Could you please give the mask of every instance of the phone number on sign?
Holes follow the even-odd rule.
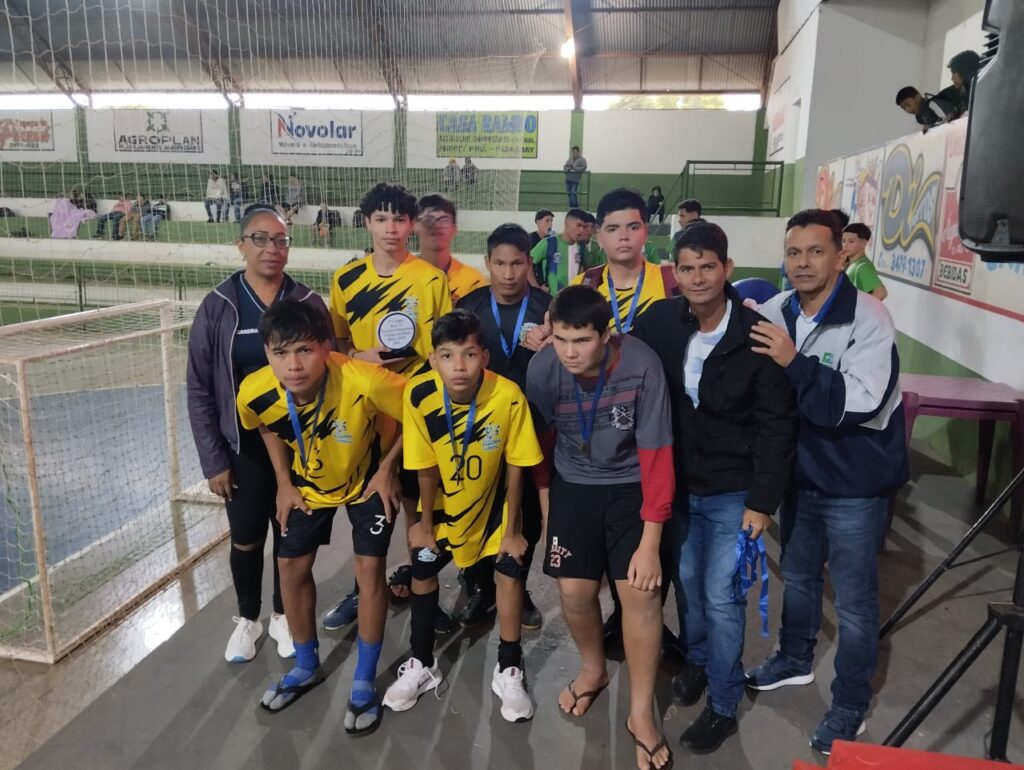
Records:
[[[903,275],[915,279],[925,279],[928,268],[930,263],[928,259],[917,257],[912,257],[904,253],[895,253],[891,255],[888,272],[897,275]]]

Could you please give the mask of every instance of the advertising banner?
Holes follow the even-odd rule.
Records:
[[[270,110],[269,115],[270,152],[274,155],[306,155],[329,156],[333,155],[361,157],[363,153],[362,112],[352,111],[312,110]]]
[[[395,113],[387,111],[357,111],[314,109],[242,109],[239,113],[242,162],[255,165],[391,168],[394,164],[394,129]]]
[[[441,112],[436,114],[436,158],[537,158],[539,119],[537,112]]]
[[[0,111],[0,160],[15,162],[77,161],[77,145],[74,109],[53,111]]]
[[[228,116],[226,110],[202,110],[111,109],[113,110],[86,110],[89,161],[98,162],[134,162],[202,164],[209,163],[223,164],[229,161],[228,140]]]

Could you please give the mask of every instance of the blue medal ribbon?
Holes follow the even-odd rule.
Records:
[[[453,457],[456,466],[455,481],[461,483],[463,469],[469,445],[472,439],[473,430],[475,423],[477,407],[477,398],[475,394],[468,409],[462,444],[461,452]],[[446,387],[442,386],[446,420],[453,453],[455,451],[456,443],[455,427],[451,399]]]
[[[286,390],[286,398],[290,419],[296,442],[303,471],[305,472],[308,466],[308,462],[301,424],[296,406],[291,392]],[[325,398],[327,383],[327,375],[325,371],[324,380],[319,393],[313,417],[310,441],[310,451],[315,441],[319,417]]]
[[[739,531],[737,535],[736,548],[738,583],[736,600],[741,600],[746,597],[748,591],[758,580],[758,568],[761,572],[760,581],[761,585],[758,605],[761,621],[761,634],[764,638],[769,636],[768,614],[768,603],[769,575],[766,550],[763,535],[752,541],[748,536],[746,531]]]
[[[497,328],[499,338],[504,352],[509,361],[512,359],[520,337],[530,296],[529,289],[521,302],[516,322],[511,340],[507,341],[501,331],[501,321],[498,306],[493,292],[490,293],[490,300],[492,312]]]
[[[621,334],[627,334],[631,331],[637,310],[646,272],[646,265],[641,271],[637,281],[633,298],[624,325],[620,320],[620,312],[615,289],[610,269],[606,269],[609,292],[609,300],[613,313],[613,318],[617,331]]]
[[[609,346],[606,345],[598,379],[591,402],[589,419],[584,418],[582,392],[577,378],[573,377],[574,390],[582,441],[582,450],[585,457],[590,457],[591,451],[591,443],[599,402],[606,380],[606,369],[609,356]]]

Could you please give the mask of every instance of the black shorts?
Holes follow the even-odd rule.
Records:
[[[641,541],[644,525],[640,515],[643,500],[640,482],[609,485],[585,485],[568,482],[556,475],[551,484],[544,572],[552,577],[588,579],[600,581],[606,572],[612,580],[625,580],[631,560]]]
[[[399,479],[402,497],[405,499],[410,499],[418,502],[420,497],[418,478],[418,473],[414,470],[409,470],[402,468],[399,472]]]
[[[278,558],[298,558],[312,553],[321,546],[329,544],[331,537],[333,522],[337,508],[314,509],[308,514],[295,508],[289,514],[286,531],[282,538]]]
[[[346,504],[346,508],[352,529],[353,552],[358,556],[386,557],[395,521],[387,522],[382,503],[378,494],[363,502]],[[296,509],[290,513],[286,535],[282,539],[279,556],[283,558],[294,558],[307,555],[330,542],[336,508],[315,509],[309,514]]]
[[[240,453],[229,452],[230,465],[237,488],[233,490],[232,500],[225,502],[231,541],[237,545],[254,545],[266,539],[268,524],[276,528],[276,495],[277,487],[273,468],[264,443],[257,430],[240,430]]]
[[[395,524],[395,519],[401,514],[397,510],[391,522],[387,521],[382,501],[379,495],[375,494],[364,502],[347,504],[347,510],[352,529],[353,552],[360,556],[386,558]]]

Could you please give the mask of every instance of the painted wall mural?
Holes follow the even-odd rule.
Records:
[[[835,160],[819,168],[815,204],[824,208],[840,207],[851,214],[851,221],[867,223],[874,232],[869,252],[880,274],[1024,322],[1024,266],[988,264],[964,247],[958,236],[958,202],[966,133],[966,121],[959,121],[922,133],[911,135],[851,156]]]

